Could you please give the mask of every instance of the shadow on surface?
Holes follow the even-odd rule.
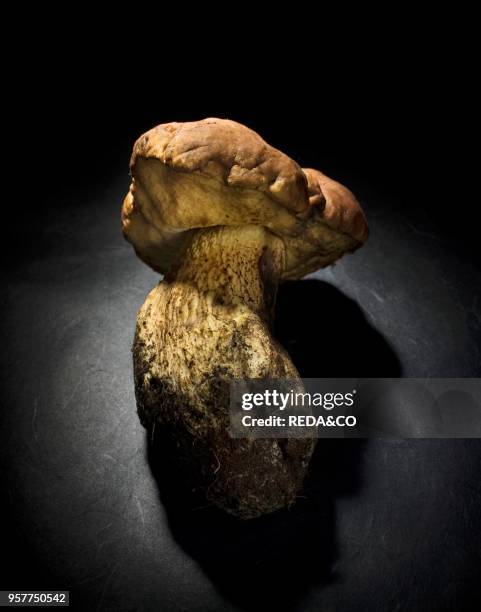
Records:
[[[320,440],[311,463],[310,473],[304,490],[293,507],[251,521],[240,521],[192,496],[177,479],[174,442],[158,435],[148,450],[148,461],[159,488],[159,494],[166,511],[173,536],[182,548],[197,561],[225,598],[247,610],[291,610],[298,600],[314,585],[327,584],[337,579],[331,568],[337,557],[335,502],[338,497],[356,495],[362,484],[362,456],[367,441],[354,439],[338,440]],[[400,376],[399,362],[379,333],[369,325],[358,306],[335,288],[321,281],[290,282],[281,288],[277,311],[277,336],[289,351],[302,376]]]
[[[275,327],[275,335],[288,352],[297,368],[303,378],[352,378],[393,378],[401,376],[401,365],[395,353],[383,336],[368,322],[358,304],[349,298],[331,284],[315,279],[285,282],[279,289],[277,300]]]

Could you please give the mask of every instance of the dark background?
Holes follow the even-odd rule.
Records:
[[[368,246],[331,269],[299,283],[289,283],[280,290],[276,331],[304,376],[480,376],[481,304],[475,151],[477,141],[473,75],[467,62],[470,52],[467,34],[453,54],[452,33],[461,30],[455,20],[441,28],[433,16],[427,23],[409,19],[399,35],[382,27],[374,40],[354,25],[355,37],[340,21],[312,23],[301,47],[293,38],[310,19],[292,20],[288,31],[267,41],[264,28],[245,27],[241,35],[229,28],[196,37],[166,16],[160,21],[143,18],[122,29],[110,24],[113,41],[101,43],[106,26],[88,22],[77,33],[69,26],[52,33],[38,27],[27,57],[10,66],[12,113],[5,117],[5,137],[12,168],[4,179],[10,193],[2,208],[3,241],[1,470],[2,588],[71,588],[71,599],[80,609],[209,610],[266,608],[298,610],[479,610],[481,567],[480,491],[481,446],[477,440],[425,440],[325,443],[320,449],[306,493],[294,510],[242,526],[209,508],[192,511],[181,499],[167,458],[147,457],[145,436],[136,418],[129,352],[136,312],[156,279],[121,239],[119,225],[120,201],[129,184],[128,159],[134,139],[157,123],[220,116],[243,122],[304,166],[318,167],[352,188],[364,206],[372,231]],[[165,23],[178,35],[165,39]]]

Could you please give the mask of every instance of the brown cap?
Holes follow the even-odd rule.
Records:
[[[341,184],[331,179],[318,170],[308,168],[303,169],[308,181],[309,205],[308,211],[302,214],[304,226],[304,233],[294,238],[289,237],[284,241],[287,243],[288,265],[283,279],[296,279],[313,272],[332,263],[347,252],[353,252],[367,240],[369,233],[368,226],[362,209],[352,192]]]
[[[323,222],[332,229],[346,234],[361,243],[366,241],[369,233],[365,217],[359,203],[351,191],[341,184],[328,177],[318,170],[305,168],[304,172],[308,180],[309,204],[323,206],[322,216]]]
[[[166,273],[173,267],[183,251],[191,234],[195,229],[223,225],[260,224],[277,233],[296,232],[296,214],[308,209],[307,181],[300,167],[287,156],[267,144],[257,133],[234,121],[211,118],[196,122],[159,125],[142,136],[135,143],[131,161],[132,182],[122,210],[122,222],[124,235],[133,245],[139,257],[159,272]]]
[[[261,224],[283,239],[286,245],[286,278],[296,278],[325,264],[325,246],[311,226],[317,222],[329,232],[336,232],[350,238],[338,245],[338,250],[346,243],[345,251],[359,247],[359,239],[344,233],[343,218],[346,222],[349,215],[337,214],[324,219],[321,209],[309,196],[307,180],[314,171],[309,170],[304,173],[297,163],[281,152],[267,144],[257,133],[234,121],[210,118],[195,122],[162,124],[152,129],[136,141],[131,160],[132,183],[123,204],[122,215],[123,233],[141,259],[157,271],[165,274],[175,267],[193,233],[198,229],[221,225]],[[357,203],[348,190],[318,172],[320,177],[344,190]],[[323,187],[319,181],[312,180],[311,190]],[[343,197],[333,199],[333,206],[339,208]],[[338,252],[328,263],[342,254]],[[312,269],[314,261],[320,262]]]

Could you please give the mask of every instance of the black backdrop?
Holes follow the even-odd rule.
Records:
[[[183,31],[182,45],[163,39],[161,22],[145,22],[117,35],[114,47],[85,27],[79,34],[61,27],[54,35],[40,31],[26,62],[11,66],[13,113],[5,118],[5,136],[12,167],[4,184],[13,190],[3,207],[4,270],[9,295],[2,304],[11,311],[3,347],[5,411],[2,427],[2,525],[4,532],[2,588],[62,587],[54,534],[44,535],[33,499],[24,489],[41,490],[43,479],[29,480],[19,458],[26,448],[16,446],[15,425],[31,421],[31,400],[19,397],[20,372],[26,371],[31,385],[39,377],[54,378],[55,360],[47,348],[57,325],[30,271],[48,254],[58,254],[44,278],[59,278],[57,290],[60,301],[69,276],[69,240],[73,250],[104,241],[102,232],[115,233],[110,218],[97,228],[89,225],[93,212],[86,202],[107,200],[98,197],[113,180],[128,185],[128,158],[135,137],[158,122],[191,120],[211,116],[227,117],[245,123],[304,166],[318,167],[375,201],[371,214],[415,221],[426,235],[439,237],[442,249],[431,256],[441,270],[453,253],[462,267],[478,265],[477,195],[474,156],[473,80],[463,51],[455,57],[442,31],[435,45],[424,39],[427,30],[407,31],[393,38],[388,29],[367,49],[365,32],[346,46],[347,33],[327,41],[323,24],[307,48],[285,36],[266,42],[263,31],[223,32],[220,40],[195,38]],[[409,446],[405,450],[413,462],[426,465],[424,473],[408,476],[398,490],[373,476],[383,529],[400,550],[419,535],[409,527],[418,517],[417,500],[427,518],[423,526],[434,546],[409,570],[388,556],[392,573],[379,591],[365,590],[329,596],[327,609],[420,610],[475,609],[479,571],[479,446],[474,440],[462,446]],[[442,370],[413,356],[408,364],[369,331],[355,331],[360,314],[337,296],[333,301],[353,323],[351,329],[364,348],[349,361],[356,376],[365,360],[375,365],[366,375],[426,375],[479,376],[479,325],[470,328],[474,336],[462,346],[445,344],[447,366]],[[183,513],[174,507],[170,519],[173,534],[186,554],[198,562],[229,604],[253,607],[271,602],[272,589],[245,601],[218,568],[227,552],[218,542],[233,529],[210,519],[187,527],[175,517]],[[281,295],[280,336],[292,347],[305,372],[313,374],[311,354],[303,351],[314,311],[307,317],[306,329],[288,330],[293,304],[288,291]],[[73,569],[69,576],[84,609],[121,609],[118,598],[104,588],[110,571],[98,583],[75,584]],[[157,599],[144,600],[138,609],[223,609],[210,593],[192,594],[177,604],[161,595],[165,585],[159,580]],[[340,465],[323,484],[334,499],[354,478],[360,450],[352,447],[346,453],[331,449]],[[457,528],[442,536],[443,524],[426,491],[414,492],[427,481],[438,492],[446,481],[452,489],[445,494],[456,499],[439,514]],[[253,533],[235,533],[232,546],[246,565],[254,562],[239,541],[262,539],[263,526]],[[465,279],[460,269],[459,294],[463,308],[477,293],[473,274]],[[330,511],[307,509],[301,520],[302,543],[313,538],[308,526]],[[30,327],[31,306],[22,303],[32,287],[35,316],[47,322],[41,333]],[[313,549],[287,540],[287,550],[311,560],[310,573],[315,563]],[[386,478],[396,481],[404,449],[394,451]],[[52,406],[51,442],[54,446],[63,433]],[[380,569],[379,543],[375,541],[369,562],[377,576]],[[41,338],[45,366],[31,357],[36,339]],[[59,533],[68,533],[68,510],[58,515]],[[304,284],[305,303],[313,311],[316,295]],[[415,333],[429,344],[431,330],[415,329]],[[90,556],[82,550],[78,565],[88,568]],[[217,564],[203,556],[211,546],[218,557]],[[293,575],[302,591],[306,576]],[[289,597],[282,603],[294,610],[296,600]],[[47,465],[42,472],[47,480],[55,470]],[[411,500],[396,510],[399,495]],[[450,585],[444,597],[439,588],[442,580]],[[462,463],[466,466],[461,485],[457,478]],[[448,565],[443,574],[435,565],[441,561]],[[423,307],[430,308],[430,295],[424,295]],[[444,303],[433,301],[431,308],[442,309]],[[275,534],[278,527],[267,526],[266,531]],[[39,518],[48,511],[39,505]],[[206,530],[205,540],[195,529]],[[420,272],[419,289],[426,280]],[[377,462],[375,452],[366,462]],[[341,365],[342,354],[332,358]],[[62,218],[59,231],[54,219]],[[448,282],[458,283],[455,273]],[[96,313],[92,304],[85,312]],[[343,31],[336,21],[335,33]],[[74,495],[66,484],[64,493]]]
[[[209,115],[235,119],[257,130],[269,142],[292,156],[303,166],[317,165],[349,177],[362,176],[365,182],[402,202],[403,207],[425,212],[433,222],[475,252],[476,189],[474,175],[477,126],[474,74],[459,42],[456,56],[443,40],[424,39],[423,32],[398,34],[388,30],[369,45],[360,31],[350,46],[330,48],[329,41],[316,41],[293,52],[284,40],[275,50],[265,42],[256,60],[247,54],[231,61],[226,50],[239,42],[224,32],[220,47],[210,38],[197,57],[195,50],[199,40],[192,40],[192,50],[180,59],[166,51],[156,57],[155,40],[144,50],[134,51],[142,37],[131,40],[132,47],[118,43],[114,47],[89,40],[90,33],[83,32],[70,41],[68,31],[59,39],[46,38],[35,50],[24,70],[14,66],[9,102],[13,100],[13,120],[6,119],[5,130],[8,135],[9,155],[23,192],[32,196],[7,207],[7,213],[35,218],[64,195],[75,206],[73,196],[88,193],[123,166],[126,172],[131,145],[138,135],[159,122],[195,120]],[[260,43],[256,32],[252,44]]]

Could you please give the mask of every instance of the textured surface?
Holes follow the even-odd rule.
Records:
[[[481,486],[480,482],[481,442],[474,440],[328,443],[320,447],[318,476],[310,500],[300,500],[297,510],[243,527],[204,508],[185,515],[169,488],[172,477],[168,465],[154,475],[149,468],[144,432],[136,415],[130,351],[137,310],[159,277],[134,257],[118,231],[118,202],[126,187],[127,178],[78,203],[68,215],[63,206],[43,217],[34,250],[23,238],[25,260],[10,263],[2,297],[3,320],[1,442],[2,548],[5,588],[37,585],[71,589],[74,607],[92,610],[235,610],[269,601],[274,609],[354,612],[360,610],[422,612],[467,609],[467,595],[479,596]],[[370,193],[366,186],[349,183],[365,208],[371,227],[371,238],[362,250],[309,280],[286,284],[279,296],[276,330],[304,375],[480,376],[480,276],[457,246],[448,244],[419,213],[409,216],[401,205]]]
[[[226,186],[263,191],[269,197],[295,212],[301,212],[307,208],[306,191],[306,181],[297,163],[282,152],[267,144],[256,132],[234,121],[214,118],[208,118],[197,122],[173,123],[159,125],[140,137],[135,143],[131,161],[131,167],[133,171],[138,159],[153,158],[170,167],[185,172],[197,174],[219,180]]]
[[[257,133],[236,122],[212,118],[195,122],[162,124],[152,129],[136,140],[131,160],[132,181],[122,209],[123,234],[131,242],[140,258],[157,271],[168,273],[182,255],[189,230],[208,226],[260,223],[287,233],[298,233],[295,214],[308,209],[307,180],[298,164],[278,150],[268,145]]]
[[[362,210],[355,196],[344,186],[338,182],[331,179],[318,170],[307,168],[302,168],[308,180],[309,206],[315,206],[319,204],[322,211],[322,218],[326,225],[355,239],[362,244],[368,239],[368,226]]]
[[[315,171],[310,169],[311,189],[317,190],[321,181],[327,188],[327,204],[319,197],[309,199],[307,178],[296,162],[264,142],[260,136],[243,125],[228,120],[207,119],[197,122],[161,124],[140,137],[135,143],[131,163],[132,182],[122,206],[122,221],[123,233],[141,259],[156,271],[167,274],[174,270],[197,228],[254,224],[265,226],[282,239],[286,247],[284,278],[296,279],[331,263],[348,251],[355,250],[367,237],[367,226],[355,198],[347,189]]]
[[[229,437],[229,381],[235,378],[299,378],[298,373],[284,349],[271,336],[272,313],[278,280],[285,259],[282,241],[260,226],[242,226],[237,228],[211,228],[197,233],[174,277],[162,281],[150,293],[139,312],[133,351],[137,406],[140,419],[151,437],[166,430],[174,445],[173,452],[166,459],[199,494],[204,503],[212,503],[236,516],[248,519],[292,505],[301,489],[314,446],[314,440],[238,440]]]

